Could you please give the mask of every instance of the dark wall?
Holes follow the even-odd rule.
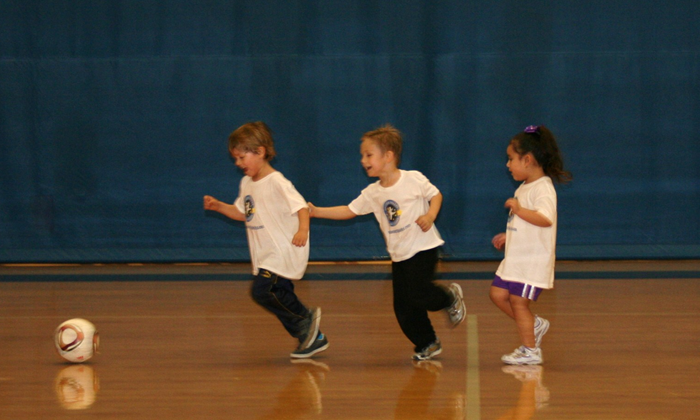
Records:
[[[692,215],[700,206],[700,3],[694,0],[659,2],[647,0],[593,1],[319,1],[73,1],[5,0],[0,3],[0,261],[216,261],[248,259],[244,226],[203,213],[202,196],[207,193],[232,202],[241,176],[227,155],[227,134],[246,121],[263,120],[274,129],[279,156],[272,164],[289,178],[307,199],[319,205],[347,204],[370,182],[359,165],[359,139],[363,133],[389,121],[404,133],[403,169],[419,169],[444,193],[445,201],[437,224],[446,241],[445,259],[498,259],[489,239],[506,226],[503,204],[516,188],[505,168],[505,149],[510,138],[528,124],[546,124],[557,136],[574,183],[559,188],[559,258],[700,258],[699,221]],[[312,221],[312,259],[372,259],[386,256],[381,236],[371,216],[346,222]]]

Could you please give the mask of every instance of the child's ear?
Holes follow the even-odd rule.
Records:
[[[396,157],[394,152],[392,151],[388,151],[385,153],[387,160],[388,161],[392,161],[396,162]]]
[[[256,150],[256,154],[261,155],[264,159],[266,156],[266,148],[263,146],[259,146]]]

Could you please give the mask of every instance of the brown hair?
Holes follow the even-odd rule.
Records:
[[[402,136],[399,130],[389,124],[385,124],[385,125],[377,129],[368,132],[363,135],[361,141],[370,140],[374,142],[383,153],[390,151],[394,153],[397,168],[399,165],[401,160],[402,148]]]
[[[276,156],[276,152],[274,148],[274,143],[271,129],[263,122],[259,121],[244,124],[231,133],[228,138],[229,146],[229,151],[233,152],[234,149],[239,151],[257,153],[259,147],[264,147],[265,151],[264,159],[269,161]]]

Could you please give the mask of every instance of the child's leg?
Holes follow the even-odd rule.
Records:
[[[505,281],[498,276],[496,276],[493,281],[490,291],[490,298],[504,313],[516,321],[516,324],[522,344],[529,348],[533,348],[537,347],[535,332],[534,328],[535,324],[535,318],[530,310],[529,305],[531,300],[536,300],[543,289],[521,283]]]
[[[392,276],[394,300],[394,310],[401,329],[414,345],[417,352],[436,341],[436,335],[428,315],[428,311],[436,311],[441,310],[451,305],[453,298],[445,289],[434,283],[435,269],[439,252],[436,248],[418,253],[413,257],[407,260],[392,264]]]
[[[286,330],[294,337],[298,338],[302,336],[308,328],[310,321],[310,311],[298,298],[295,293],[292,281],[281,277],[267,270],[261,269],[256,277],[254,277],[251,289],[251,296],[255,302],[273,314],[279,319]]]
[[[534,329],[535,318],[529,307],[530,299],[514,295],[510,295],[510,304],[522,344],[530,348],[536,348]]]
[[[399,274],[403,281],[400,288],[405,298],[424,312],[429,311],[433,312],[443,310],[451,306],[453,299],[453,295],[445,288],[435,283],[435,272],[439,255],[437,247],[436,248],[424,251],[418,253],[408,260],[397,264],[404,272]]]
[[[510,292],[506,289],[498,287],[492,285],[490,291],[490,297],[493,303],[503,312],[511,318],[515,319],[511,305],[510,300]]]

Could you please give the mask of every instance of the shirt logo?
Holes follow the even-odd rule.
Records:
[[[384,212],[391,227],[396,226],[399,222],[402,211],[400,210],[399,206],[395,201],[391,200],[387,200],[384,204]]]
[[[251,195],[247,195],[244,200],[246,221],[249,222],[254,218],[255,212],[255,204],[253,199]]]

